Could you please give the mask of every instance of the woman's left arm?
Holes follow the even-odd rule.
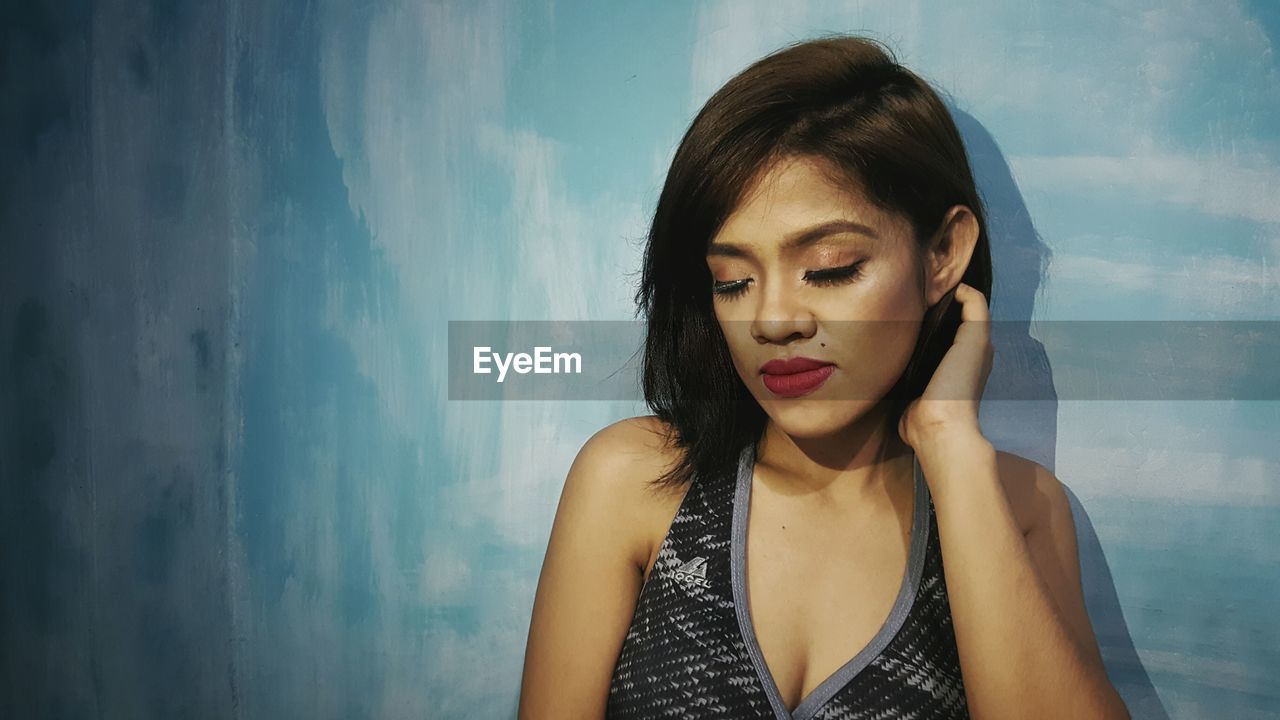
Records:
[[[1056,478],[1045,469],[1036,480],[1048,502],[1040,503],[1032,526],[1024,538],[998,474],[996,450],[982,435],[936,435],[916,449],[933,494],[940,542],[945,560],[944,571],[969,709],[972,718],[1066,718],[1129,719],[1127,708],[1107,677],[1083,602],[1074,530],[1067,498]]]
[[[955,288],[955,300],[962,304],[961,321],[952,346],[948,349],[920,397],[910,403],[899,421],[899,434],[915,451],[934,500],[947,589],[970,716],[980,720],[1001,720],[1008,718],[1127,720],[1130,716],[1124,702],[1107,677],[1083,603],[1074,530],[1065,492],[1052,474],[1040,467],[1035,481],[1049,501],[1038,512],[1024,538],[1000,475],[996,449],[980,432],[977,409],[993,362],[989,312],[984,294],[962,282]]]

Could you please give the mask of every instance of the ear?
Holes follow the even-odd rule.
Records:
[[[979,233],[977,218],[969,208],[963,205],[956,205],[949,209],[940,227],[925,252],[925,287],[927,304],[931,307],[960,283],[974,251]]]

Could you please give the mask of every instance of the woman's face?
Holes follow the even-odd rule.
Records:
[[[713,278],[713,306],[739,376],[771,419],[791,436],[815,438],[828,435],[852,424],[876,406],[903,374],[912,353],[929,300],[908,219],[876,208],[856,190],[831,184],[811,158],[787,158],[770,168],[721,228],[709,247],[707,262]],[[824,364],[814,369],[766,367],[766,363],[805,357]]]

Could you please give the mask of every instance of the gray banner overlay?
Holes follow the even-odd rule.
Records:
[[[983,398],[987,400],[1280,400],[1280,321],[994,321],[989,324],[996,355]],[[449,400],[565,400],[630,401],[642,399],[639,372],[646,325],[641,321],[450,321],[448,343]],[[767,359],[804,355],[836,363],[846,376],[835,375],[817,390],[796,400],[866,400],[847,378],[858,370],[853,363],[886,361],[877,349],[915,337],[919,325],[904,322],[876,321],[824,322],[817,336],[779,343],[774,335],[763,335],[759,326],[744,320],[739,328],[729,323],[724,331],[750,341],[752,370]],[[757,377],[752,377],[756,389],[766,392]],[[684,362],[697,363],[705,360],[691,355]]]

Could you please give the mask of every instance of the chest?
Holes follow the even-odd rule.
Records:
[[[631,720],[667,716],[677,707],[685,718],[789,718],[796,720],[842,716],[897,717],[908,707],[917,718],[965,718],[965,696],[951,624],[936,524],[927,485],[917,467],[915,485],[895,485],[874,513],[855,501],[844,505],[860,512],[837,513],[785,503],[796,495],[771,491],[768,481],[754,494],[749,453],[743,452],[735,484],[695,484],[667,525],[667,534],[656,548],[611,681],[607,718]]]
[[[912,508],[906,507],[853,517],[818,519],[763,501],[753,504],[745,536],[743,577],[750,609],[749,617],[762,655],[785,703],[791,709],[869,646],[883,630],[895,606],[900,603],[911,550]]]

